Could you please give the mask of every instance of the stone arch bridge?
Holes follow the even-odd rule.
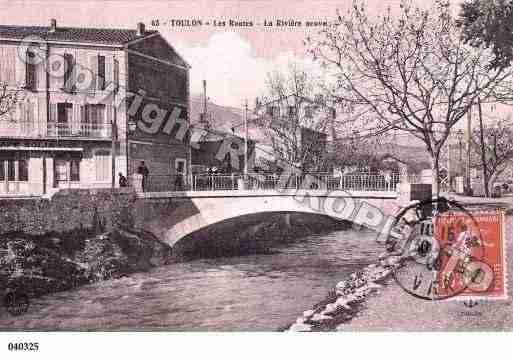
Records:
[[[337,190],[329,192],[321,190],[261,190],[257,191],[245,190],[227,190],[225,191],[199,191],[139,193],[136,208],[136,226],[151,232],[172,247],[182,239],[195,232],[229,219],[252,214],[279,212],[293,212],[317,214],[325,215],[336,219],[349,221],[371,229],[379,233],[385,233],[392,220],[390,216],[399,209],[402,202],[399,193],[395,191],[347,191]]]

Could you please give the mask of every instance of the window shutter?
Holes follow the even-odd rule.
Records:
[[[91,70],[93,77],[91,84],[90,91],[95,92],[97,84],[98,68],[98,56],[96,55],[92,55],[90,56],[89,57],[89,69]]]
[[[114,80],[114,57],[112,56],[105,56],[105,87],[107,87],[109,83],[113,82]]]
[[[115,131],[113,111],[113,106],[111,105],[106,105],[105,109],[106,113],[106,124],[105,128],[108,129],[110,129],[110,131],[106,131],[106,135],[111,135],[113,134],[116,138],[116,134],[113,132]]]
[[[19,87],[25,87],[26,83],[26,65],[24,59],[20,59],[20,56],[19,56],[17,51],[14,52],[15,62],[15,75],[16,85]]]
[[[113,79],[116,90],[116,92],[119,87],[119,61],[115,59],[114,58],[113,71],[114,71],[113,75]]]
[[[58,107],[57,103],[51,103],[50,106],[49,110],[50,112],[49,117],[49,121],[50,121],[47,125],[47,129],[48,135],[53,136],[57,135],[57,125],[58,111]]]
[[[26,104],[27,108],[27,117],[26,119],[31,129],[35,127],[35,118],[36,118],[34,113],[35,109],[35,103],[31,102],[27,102]]]
[[[57,121],[58,108],[58,104],[56,103],[51,103],[50,106],[50,122],[52,122],[56,123]]]
[[[80,106],[77,104],[73,104],[72,115],[71,128],[72,134],[79,134],[80,132]]]

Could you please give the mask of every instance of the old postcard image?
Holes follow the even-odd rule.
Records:
[[[513,199],[513,66],[513,2],[509,0],[428,1],[328,0],[302,1],[4,1],[0,6],[0,331],[23,333],[28,331],[199,332],[396,332],[511,331],[511,234]],[[8,342],[7,352],[39,351],[41,342]]]

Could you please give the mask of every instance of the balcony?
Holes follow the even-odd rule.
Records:
[[[57,123],[53,122],[41,124],[23,121],[17,122],[4,121],[0,120],[0,137],[5,138],[42,138],[85,139],[110,139],[112,135],[112,129],[111,124],[83,123]]]
[[[102,124],[80,123],[75,124],[61,123],[48,123],[46,136],[52,138],[58,137],[59,138],[65,137],[68,138],[80,138],[103,139],[110,139],[112,135],[111,126],[110,124]]]

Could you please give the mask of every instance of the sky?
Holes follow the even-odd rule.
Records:
[[[144,22],[148,29],[158,29],[177,51],[191,66],[191,94],[199,94],[202,90],[202,80],[206,80],[208,96],[215,103],[226,106],[241,107],[246,99],[252,103],[256,97],[265,93],[265,82],[269,71],[285,71],[292,62],[316,72],[317,66],[306,53],[304,41],[307,36],[315,36],[320,28],[303,26],[271,27],[262,26],[264,21],[300,21],[333,20],[338,9],[344,12],[350,4],[350,0],[320,0],[254,1],[250,0],[230,1],[211,1],[203,0],[171,1],[28,1],[10,0],[0,2],[0,24],[48,25],[51,18],[55,18],[59,26],[109,27],[134,28],[138,22]],[[400,0],[366,0],[372,13],[379,14],[389,5],[396,7]],[[202,21],[203,26],[171,26],[171,20]],[[228,21],[253,22],[256,26],[214,26],[213,22],[224,22],[229,25]],[[159,20],[159,26],[151,26],[154,20]]]

